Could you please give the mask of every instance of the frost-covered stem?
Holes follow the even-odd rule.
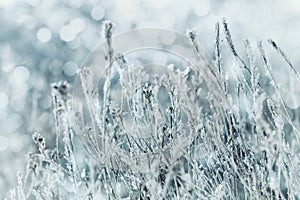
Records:
[[[68,163],[66,164],[70,165],[69,168],[70,173],[73,180],[72,182],[74,185],[74,193],[77,194],[77,187],[78,187],[76,175],[77,168],[76,159],[74,154],[73,135],[73,130],[71,126],[71,121],[70,117],[68,113],[64,113],[65,116],[64,117],[65,119],[63,120],[64,124],[64,139],[63,139],[65,143],[65,155],[67,159]],[[70,113],[71,108],[69,108],[68,102],[64,102],[66,103],[67,112],[68,110]]]
[[[106,141],[107,127],[106,120],[107,114],[109,107],[109,96],[111,80],[111,73],[113,62],[113,56],[112,39],[113,27],[113,23],[110,21],[106,21],[104,24],[104,35],[106,42],[106,46],[107,50],[105,58],[108,62],[108,65],[106,69],[106,77],[107,75],[104,85],[103,105],[102,121],[103,125],[104,136],[103,139],[103,145],[105,150],[106,148]]]
[[[79,75],[84,96],[87,104],[89,115],[91,119],[92,128],[93,132],[92,136],[89,131],[87,135],[87,136],[91,146],[92,146],[95,154],[99,154],[101,149],[97,140],[97,124],[100,131],[101,127],[100,123],[97,123],[97,116],[98,116],[94,108],[94,104],[95,102],[93,101],[95,90],[93,83],[93,76],[92,71],[87,68],[83,68],[83,69],[79,71]]]
[[[251,74],[251,84],[253,103],[252,101],[253,105],[256,101],[256,98],[258,90],[258,86],[257,81],[259,75],[256,72],[257,70],[254,63],[255,62],[253,53],[251,45],[249,40],[245,40],[245,46],[249,63]]]
[[[233,43],[232,38],[230,31],[228,27],[228,25],[225,19],[222,20],[223,25],[226,38],[226,39],[231,51],[236,59],[239,61],[240,61],[244,68],[245,69],[250,73],[251,73],[251,72],[245,63],[239,55],[236,50]]]
[[[25,200],[25,198],[23,186],[23,177],[20,172],[18,172],[17,177],[17,192],[18,200]]]
[[[61,114],[65,109],[64,105],[65,106],[63,101],[62,96],[59,95],[60,90],[59,92],[60,87],[59,84],[54,83],[52,86],[53,109],[53,113],[55,121],[56,133],[56,151],[55,153],[57,161],[55,162],[58,166],[60,163],[60,157],[59,144],[59,140],[61,133],[61,125],[60,120]],[[60,187],[58,187],[58,193],[61,194],[62,192]],[[58,173],[60,173],[61,169],[62,168],[58,168]],[[45,153],[44,152],[44,156],[47,157]]]
[[[283,51],[276,43],[276,42],[270,39],[268,41],[271,45],[282,57],[289,66],[290,68],[295,74],[300,81],[300,75],[293,65],[292,64],[291,62]]]
[[[59,157],[59,143],[60,131],[60,127],[58,112],[59,112],[58,109],[59,109],[58,106],[58,100],[56,95],[53,90],[52,94],[53,109],[53,113],[55,121],[56,135],[56,140],[55,138],[56,146],[56,154],[58,162],[59,162],[60,158]]]
[[[219,23],[216,23],[215,28],[215,36],[216,34],[215,43],[215,57],[216,65],[220,74],[222,74],[221,69],[221,59],[220,44],[220,28]]]
[[[256,99],[258,95],[258,80],[259,74],[257,73],[257,69],[255,66],[254,62],[255,62],[254,58],[253,49],[251,45],[249,40],[245,40],[245,45],[247,56],[248,57],[251,74],[251,80],[252,98],[252,102],[251,111],[250,109],[251,114],[250,116],[254,121],[255,123],[252,123],[251,128],[251,132],[254,133],[256,132],[256,111],[255,112]],[[257,136],[257,140],[258,144],[260,142]]]
[[[125,59],[124,56],[125,55],[119,54],[115,56],[116,63],[119,65],[120,71],[126,70],[125,71],[125,73],[128,73],[128,64]],[[122,113],[124,110],[123,106],[125,97],[124,91],[122,89],[122,93],[120,107],[120,112]],[[128,105],[130,104],[127,101]]]
[[[223,19],[223,23],[224,31],[226,38],[227,43],[235,59],[239,65],[242,76],[242,81],[240,78],[236,73],[236,77],[237,77],[239,83],[241,83],[244,85],[251,91],[251,86],[246,77],[244,73],[243,74],[243,69],[244,69],[251,75],[252,72],[251,71],[247,66],[246,64],[239,55],[236,50],[233,43],[232,38],[230,31],[228,27],[228,25],[225,19]],[[243,66],[241,68],[240,64]]]
[[[77,182],[75,172],[76,174],[76,162],[74,154],[74,149],[72,135],[72,131],[73,131],[71,126],[72,121],[70,118],[70,114],[72,109],[71,106],[70,97],[68,93],[69,87],[69,85],[65,82],[61,82],[53,84],[52,85],[52,94],[54,99],[56,100],[54,106],[55,113],[54,114],[57,126],[59,133],[62,129],[62,133],[64,145],[64,156],[67,162],[67,166],[69,173],[70,171],[70,176],[73,180],[72,183],[73,183],[75,187],[73,188],[76,195],[77,189]],[[59,154],[59,152],[56,153]]]
[[[220,41],[221,43],[220,36],[220,24],[218,23],[216,23],[215,28],[215,53],[214,51],[215,59],[215,63],[218,69],[220,79],[222,88],[225,94],[227,95],[227,90],[225,77],[223,73],[222,67],[221,52],[221,46]]]
[[[298,144],[300,144],[299,141],[298,134],[300,133],[299,131],[292,121],[285,105],[285,103],[281,94],[278,86],[276,82],[274,77],[273,76],[271,71],[270,70],[268,61],[266,57],[262,42],[260,42],[262,41],[258,42],[258,46],[261,56],[261,57],[263,61],[263,65],[268,76],[271,80],[277,94],[281,104],[282,108],[284,112],[284,115],[292,127],[295,132],[295,136],[297,140]]]
[[[193,46],[197,56],[203,61],[204,61],[204,62],[206,66],[215,78],[217,78],[217,81],[219,81],[219,80],[216,74],[209,63],[209,62],[203,54],[200,48],[200,46],[196,38],[196,33],[194,31],[188,30],[186,34],[192,45]]]

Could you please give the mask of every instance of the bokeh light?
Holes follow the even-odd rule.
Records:
[[[39,29],[37,33],[37,37],[40,42],[44,43],[48,42],[51,38],[51,34],[52,35],[50,31],[48,31],[50,30],[46,28],[43,28]]]
[[[195,29],[199,36],[199,41],[211,58],[213,58],[214,46],[214,35],[215,23],[224,17],[228,19],[233,35],[233,39],[241,50],[244,46],[244,39],[265,40],[272,38],[280,44],[299,71],[300,25],[300,4],[298,0],[275,1],[271,0],[259,1],[221,0],[188,0],[184,1],[158,0],[124,0],[120,1],[90,0],[74,0],[70,1],[48,0],[0,0],[0,72],[0,195],[0,199],[4,198],[7,193],[16,183],[16,174],[26,166],[26,155],[35,148],[30,138],[34,131],[40,131],[46,133],[51,138],[55,137],[54,132],[51,97],[50,92],[50,83],[67,79],[71,84],[84,59],[104,38],[100,35],[102,21],[109,19],[116,23],[116,33],[143,27],[159,27],[173,29],[183,33],[189,28]],[[277,79],[283,89],[289,84],[294,87],[293,92],[282,90],[287,100],[287,105],[295,109],[299,108],[300,90],[295,85],[300,84],[295,80],[289,80],[282,67],[282,61],[278,60],[272,67],[278,74]],[[169,45],[176,42],[175,35],[159,38],[163,44]],[[156,55],[152,58],[153,62],[167,63],[166,55]]]

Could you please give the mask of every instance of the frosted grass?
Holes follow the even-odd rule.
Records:
[[[264,41],[252,42],[245,39],[245,49],[239,50],[235,47],[227,22],[216,23],[215,34],[215,66],[208,60],[197,42],[197,33],[187,30],[187,37],[195,51],[194,56],[198,56],[213,77],[204,77],[198,69],[192,66],[181,66],[177,63],[166,66],[161,74],[149,73],[146,68],[129,63],[123,54],[114,55],[112,34],[113,26],[112,22],[105,22],[103,35],[106,40],[106,55],[107,67],[101,79],[103,90],[99,91],[93,81],[93,72],[87,66],[78,72],[83,90],[85,105],[77,104],[72,104],[71,87],[66,81],[52,84],[53,111],[56,129],[55,145],[47,145],[42,133],[34,133],[33,140],[37,146],[36,152],[29,155],[27,171],[24,175],[17,174],[18,183],[7,199],[195,199],[300,199],[299,168],[299,129],[298,116],[287,105],[271,69],[272,61],[268,58]],[[286,63],[287,70],[291,70],[298,79],[298,72],[276,42],[271,40],[267,43]],[[73,105],[83,109],[86,105],[88,112],[78,112],[75,116],[81,124],[74,124]],[[225,58],[231,60],[230,68],[225,67]],[[245,52],[246,56],[241,56],[240,50]],[[211,85],[216,85],[220,90],[216,90]]]

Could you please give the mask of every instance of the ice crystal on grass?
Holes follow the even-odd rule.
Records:
[[[227,22],[223,20],[221,24],[216,23],[215,66],[208,60],[197,42],[197,34],[193,31],[188,31],[187,36],[195,53],[202,62],[198,65],[183,66],[180,62],[157,68],[153,65],[139,65],[130,63],[125,55],[120,54],[114,55],[112,31],[113,26],[111,22],[106,22],[103,28],[106,45],[105,59],[108,65],[96,84],[94,71],[87,65],[78,72],[81,85],[84,103],[80,102],[76,96],[71,103],[70,85],[65,82],[52,84],[53,110],[56,128],[55,145],[46,144],[43,135],[35,132],[33,139],[39,149],[30,155],[26,176],[18,175],[18,186],[11,192],[10,199],[132,199],[300,199],[299,160],[299,125],[296,117],[290,116],[294,111],[287,107],[271,68],[263,42],[256,43],[245,40],[245,48],[246,58],[242,57],[234,45]],[[280,55],[298,78],[298,73],[278,44],[270,39],[269,43]],[[229,69],[224,61],[225,56],[233,62]],[[204,74],[200,67],[209,72]],[[205,77],[208,73],[212,77]]]

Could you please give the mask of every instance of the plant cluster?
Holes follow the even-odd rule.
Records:
[[[177,63],[168,66],[159,74],[156,70],[130,64],[124,55],[115,55],[112,46],[113,39],[112,35],[113,25],[110,21],[104,24],[104,36],[106,40],[106,53],[107,67],[100,81],[101,90],[93,82],[93,73],[87,66],[78,72],[85,101],[84,105],[72,98],[69,84],[63,81],[52,85],[53,108],[56,130],[55,145],[47,145],[41,133],[34,133],[33,139],[37,146],[37,152],[30,154],[27,172],[24,177],[18,174],[18,185],[11,191],[10,199],[117,199],[300,199],[299,154],[299,129],[296,113],[292,117],[293,110],[287,107],[271,69],[271,63],[268,59],[262,42],[255,43],[245,40],[246,59],[242,57],[234,46],[227,22],[216,23],[215,64],[210,63],[205,57],[198,44],[195,32],[188,30],[187,35],[196,54],[204,63],[199,66],[181,66]],[[273,40],[268,43],[276,50],[296,77],[300,77],[296,70],[282,50]],[[224,55],[233,57],[232,73],[222,66]],[[224,43],[229,47],[230,56],[224,53]],[[199,67],[203,68],[210,77],[205,77]],[[74,112],[74,106],[80,107],[82,112]],[[220,34],[222,25],[225,34]]]

